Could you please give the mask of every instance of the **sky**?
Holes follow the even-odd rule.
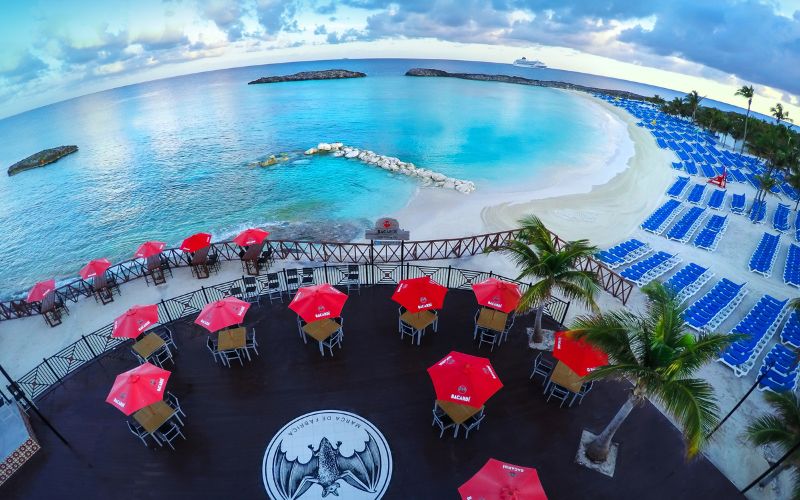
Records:
[[[800,122],[800,0],[232,0],[0,0],[0,118],[66,99],[132,83],[203,71],[259,64],[320,59],[390,57],[459,59],[508,63],[523,55],[546,62],[549,67],[631,80],[687,92],[691,90],[723,102],[746,107],[746,100],[732,95],[740,85],[751,84],[757,89],[752,108],[765,114],[779,101]]]

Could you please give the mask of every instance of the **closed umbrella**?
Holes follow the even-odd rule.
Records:
[[[582,339],[575,339],[569,331],[563,331],[555,333],[553,356],[565,364],[574,372],[581,377],[585,376],[596,368],[608,364],[608,355],[602,351],[588,343]]]
[[[194,322],[212,332],[217,331],[221,329],[232,325],[241,323],[246,313],[250,306],[250,304],[234,297],[228,297],[209,304],[204,307]]]
[[[269,236],[269,232],[258,228],[251,228],[243,231],[234,238],[233,242],[241,246],[247,246],[261,243]]]
[[[516,284],[504,281],[494,278],[490,278],[481,282],[473,284],[472,287],[479,305],[495,309],[505,313],[509,313],[517,307],[521,298],[521,292]]]
[[[149,363],[145,363],[133,369],[118,375],[105,401],[117,408],[126,415],[130,415],[138,410],[163,399],[164,392],[166,388],[167,381],[172,373]]]
[[[548,500],[544,491],[537,472],[535,468],[524,467],[507,463],[490,458],[484,466],[470,479],[457,489],[463,500]]]
[[[165,242],[153,241],[147,241],[139,246],[137,250],[134,255],[134,258],[147,258],[159,254],[163,251],[166,246]]]
[[[125,313],[114,320],[112,332],[112,337],[136,338],[149,327],[158,321],[158,306],[154,304],[152,305],[137,305],[132,307]]]
[[[31,288],[27,297],[26,301],[30,303],[40,301],[47,295],[55,290],[55,282],[54,278],[49,280],[37,283]]]
[[[208,233],[197,233],[185,239],[184,239],[180,247],[180,249],[186,252],[195,252],[209,246],[211,241],[211,235]]]
[[[399,282],[393,295],[392,299],[411,312],[417,312],[430,309],[441,309],[447,292],[447,288],[437,283],[427,276],[403,280]]]
[[[107,270],[111,267],[111,262],[105,258],[97,259],[91,261],[85,266],[80,270],[80,275],[84,280],[96,277],[103,274]]]
[[[327,318],[332,318],[340,316],[344,304],[349,297],[329,284],[325,283],[323,284],[299,288],[293,299],[289,305],[289,308],[297,313],[301,318],[307,322],[312,322]]]
[[[450,402],[478,408],[484,405],[487,400],[503,386],[493,368],[489,359],[452,351],[445,357],[427,370],[434,386],[437,400]]]

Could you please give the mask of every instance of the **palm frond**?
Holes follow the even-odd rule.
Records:
[[[712,386],[702,379],[687,378],[683,379],[666,381],[648,388],[649,396],[663,404],[667,411],[680,422],[687,445],[687,455],[691,458],[699,452],[705,441],[705,437],[717,422],[719,409],[714,398]]]
[[[798,436],[789,430],[782,419],[772,414],[759,417],[751,422],[746,429],[746,434],[749,440],[756,445],[775,444],[783,448],[784,452],[791,448],[797,442]]]

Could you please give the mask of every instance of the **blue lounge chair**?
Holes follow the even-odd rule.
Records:
[[[756,249],[751,257],[749,265],[750,271],[763,275],[768,278],[771,276],[772,269],[775,261],[780,240],[780,236],[768,233],[764,233]]]

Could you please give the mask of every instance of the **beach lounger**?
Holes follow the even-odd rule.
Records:
[[[784,182],[780,185],[781,190],[793,201],[797,202],[800,198],[800,193],[789,185],[788,183]]]
[[[767,390],[775,392],[792,392],[796,390],[800,373],[800,364],[798,360],[796,352],[781,344],[776,344],[765,357],[759,372],[760,381],[758,389],[762,391]]]
[[[690,178],[679,176],[673,184],[667,191],[667,195],[674,198],[679,198],[686,187],[689,183]]]
[[[661,234],[680,211],[682,206],[681,202],[673,199],[668,200],[644,221],[641,226],[643,230],[656,234]]]
[[[643,286],[667,272],[676,266],[682,260],[677,256],[666,252],[660,251],[643,260],[634,264],[623,270],[620,274],[625,278],[633,282],[639,286]]]
[[[603,251],[598,252],[594,255],[612,269],[622,265],[630,263],[653,251],[650,246],[636,239],[631,239]]]
[[[726,190],[715,189],[709,198],[708,203],[708,208],[716,210],[721,210],[726,196]]]
[[[755,224],[759,224],[764,222],[766,214],[767,207],[766,202],[762,200],[758,200],[753,202],[748,217],[751,222]]]
[[[698,233],[694,240],[693,244],[697,247],[708,251],[712,251],[716,250],[719,241],[727,228],[728,224],[727,216],[713,215],[708,220],[705,227]]]
[[[695,184],[690,191],[687,197],[686,202],[694,204],[701,204],[705,194],[706,184]]]
[[[714,177],[717,175],[713,168],[707,164],[698,162],[698,164],[702,172],[703,176],[704,176],[709,178]]]
[[[690,159],[689,155],[685,152],[681,150],[676,150],[672,148],[671,148],[677,155],[681,160],[686,161],[690,161]]]
[[[782,342],[795,348],[800,350],[800,311],[794,310],[789,316],[789,318],[784,326],[780,336]]]
[[[737,377],[745,376],[753,367],[761,352],[775,334],[787,311],[788,300],[781,301],[768,295],[764,295],[735,327],[731,331],[731,335],[745,335],[746,337],[731,344],[723,352],[718,361],[733,369],[734,373]]]
[[[769,278],[771,275],[772,269],[775,262],[780,241],[780,235],[775,235],[768,233],[764,233],[756,249],[751,257],[749,264],[750,271],[755,272]]]
[[[667,149],[667,144],[665,140],[661,138],[657,138],[656,141],[658,146],[663,149]]]
[[[737,214],[743,214],[745,209],[746,201],[746,195],[742,194],[732,194],[730,205],[730,212]]]
[[[684,162],[684,169],[688,174],[693,175],[697,175],[699,172],[696,165],[694,163],[689,161],[690,162]]]
[[[790,227],[789,221],[790,207],[787,205],[779,203],[773,215],[773,228],[780,232],[785,232],[789,231]]]
[[[680,305],[702,288],[714,275],[710,270],[694,263],[690,263],[678,271],[668,280],[663,284],[675,295],[675,299]]]
[[[682,216],[669,230],[665,236],[669,239],[684,243],[690,239],[694,232],[701,222],[701,217],[704,213],[706,209],[699,207],[691,207],[688,211],[684,212]]]
[[[785,265],[783,279],[785,284],[792,286],[799,287],[800,289],[800,246],[790,243],[786,260]]]
[[[737,284],[723,278],[708,292],[688,307],[684,313],[684,319],[689,326],[701,333],[715,330],[736,308],[748,292],[745,287],[745,283]]]

